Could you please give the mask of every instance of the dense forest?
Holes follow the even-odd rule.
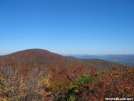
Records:
[[[91,60],[85,59],[85,60],[69,57],[65,57],[58,54],[52,53],[48,51],[39,49],[31,49],[29,50],[25,50],[10,54],[4,56],[0,56],[0,101],[104,101],[108,98],[117,98],[116,100],[123,98],[129,98],[129,100],[133,100],[134,94],[134,67],[126,65],[123,65],[112,62],[110,63],[106,61],[100,60]]]

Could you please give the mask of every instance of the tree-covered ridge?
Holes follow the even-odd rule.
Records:
[[[41,66],[41,65],[45,66],[43,65],[49,65],[53,64],[54,65],[58,65],[63,66],[64,64],[69,65],[72,63],[76,63],[77,64],[81,62],[76,60],[78,59],[74,59],[67,57],[65,57],[61,55],[47,51],[48,50],[38,49],[26,49],[28,50],[24,50],[12,53],[7,55],[1,56],[0,57],[0,62],[1,64],[14,63],[19,64],[23,65],[21,64],[26,65],[24,64],[33,65],[31,66],[36,65]]]
[[[46,67],[50,68],[57,67],[57,68],[62,67],[74,67],[81,66],[85,65],[85,66],[90,68],[88,69],[97,70],[107,70],[107,68],[112,66],[112,65],[116,63],[114,63],[102,60],[92,60],[84,59],[82,60],[71,57],[64,56],[54,53],[50,52],[46,50],[40,49],[27,49],[29,50],[24,50],[9,54],[8,55],[0,56],[0,65],[9,65],[20,66],[27,70],[28,69],[37,67],[40,68],[48,68]]]

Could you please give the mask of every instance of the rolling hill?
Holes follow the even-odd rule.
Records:
[[[27,66],[34,67],[50,67],[54,66],[61,67],[72,67],[83,66],[83,65],[91,69],[100,70],[105,70],[110,67],[113,67],[111,66],[115,63],[103,60],[95,59],[79,59],[69,56],[64,56],[54,53],[51,52],[43,49],[26,49],[28,50],[23,50],[9,54],[1,56],[0,57],[0,64],[4,64],[2,65],[9,64],[18,64],[22,66],[22,65],[26,68]]]
[[[53,65],[51,64],[56,65],[62,66],[65,65],[71,65],[73,63],[78,64],[81,62],[76,59],[69,57],[65,57],[61,55],[47,51],[48,50],[38,49],[26,49],[28,50],[24,50],[16,52],[6,55],[0,56],[0,62],[3,63],[12,63],[25,64],[29,64],[33,65],[31,64],[42,65]]]
[[[91,66],[96,67],[100,70],[101,69],[109,69],[113,67],[113,65],[122,65],[115,62],[112,62],[100,59],[80,59],[81,61],[88,65],[93,65]]]
[[[122,55],[119,54],[115,55],[69,55],[75,57],[75,58],[84,59],[99,59],[108,61],[112,62],[116,62],[121,64],[126,65],[134,66],[134,54],[124,54]]]

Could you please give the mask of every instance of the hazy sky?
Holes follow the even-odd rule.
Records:
[[[39,48],[49,50],[49,51],[61,54],[134,54],[134,0],[0,0],[0,54],[10,53],[15,51],[33,48]]]

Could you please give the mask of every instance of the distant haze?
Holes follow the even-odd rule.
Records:
[[[134,54],[126,54],[122,55],[70,55],[77,58],[86,59],[100,59],[110,61],[121,63],[121,64],[134,66]]]

